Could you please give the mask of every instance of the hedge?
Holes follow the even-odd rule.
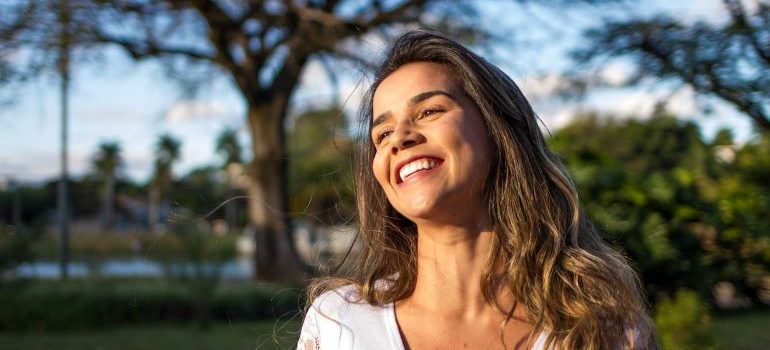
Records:
[[[187,285],[159,280],[124,280],[90,279],[65,281],[47,280],[22,280],[6,281],[0,284],[0,330],[47,330],[106,327],[116,325],[166,321],[193,321],[201,301],[194,298],[194,290]],[[258,283],[237,285],[221,285],[216,291],[211,302],[210,318],[223,320],[253,320],[292,317],[297,315],[303,304],[301,288]]]

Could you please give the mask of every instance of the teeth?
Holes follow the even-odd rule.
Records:
[[[421,170],[426,170],[434,168],[437,164],[435,160],[423,159],[419,159],[414,161],[407,164],[400,169],[399,174],[401,181],[403,181],[409,176]]]

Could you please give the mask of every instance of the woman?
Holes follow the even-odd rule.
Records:
[[[548,150],[535,114],[515,83],[497,68],[459,44],[436,34],[418,31],[405,34],[394,45],[371,87],[361,115],[371,137],[364,141],[357,158],[356,196],[363,250],[349,276],[321,279],[309,289],[309,303],[300,337],[298,349],[595,349],[656,348],[652,325],[646,314],[638,280],[624,258],[608,246],[581,210],[575,188],[557,157]]]

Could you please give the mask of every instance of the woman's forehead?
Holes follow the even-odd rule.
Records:
[[[457,82],[451,70],[443,65],[431,62],[415,62],[404,65],[398,68],[381,82],[375,91],[373,97],[373,109],[375,112],[384,108],[398,107],[404,104],[410,99],[415,96],[422,93],[435,90],[444,91],[451,94],[455,94],[459,91]]]

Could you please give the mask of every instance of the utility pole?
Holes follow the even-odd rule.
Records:
[[[71,52],[70,41],[70,18],[68,0],[60,0],[59,19],[60,30],[59,45],[59,55],[57,64],[57,68],[60,79],[61,139],[61,177],[58,186],[58,202],[60,241],[60,276],[63,280],[68,278],[69,243],[70,224],[69,222],[68,169],[68,104],[70,76],[70,56]]]

